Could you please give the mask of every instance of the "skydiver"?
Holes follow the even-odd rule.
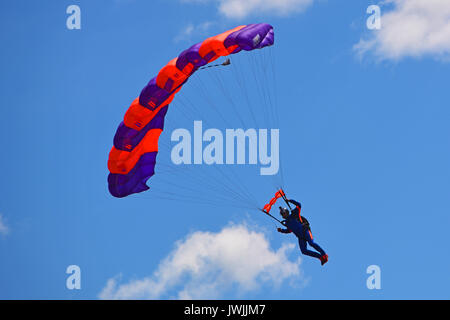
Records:
[[[314,242],[310,227],[308,220],[300,215],[301,208],[301,204],[294,200],[286,200],[296,206],[291,212],[287,208],[279,207],[280,210],[280,214],[283,218],[282,224],[287,227],[286,229],[278,228],[278,232],[285,233],[289,233],[293,232],[296,236],[298,238],[300,250],[301,250],[302,254],[317,258],[321,261],[321,265],[324,265],[328,260],[328,256],[322,248],[315,242]],[[307,249],[307,244],[314,248],[318,252],[312,251]]]

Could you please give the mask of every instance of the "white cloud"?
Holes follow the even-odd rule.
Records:
[[[3,235],[7,235],[9,233],[9,229],[5,222],[5,221],[1,214],[0,215],[0,234]]]
[[[294,244],[284,245],[274,252],[271,248],[268,241],[263,233],[252,231],[242,224],[224,228],[219,233],[203,232],[196,232],[191,234],[183,241],[179,241],[174,249],[159,265],[156,271],[150,276],[119,285],[120,277],[111,278],[98,296],[102,299],[218,299],[227,294],[238,296],[247,292],[255,291],[266,285],[278,287],[287,279],[297,281],[301,281],[300,258],[295,261],[290,261],[287,256],[287,252],[295,248]]]
[[[234,18],[241,19],[249,16],[263,14],[267,14],[283,16],[304,11],[308,6],[312,4],[314,0],[236,0],[182,0],[185,2],[208,3],[212,2],[217,3],[219,12],[227,18]]]
[[[420,57],[428,55],[444,58],[449,58],[450,54],[450,0],[389,0],[385,2],[394,5],[393,9],[389,11],[381,16],[381,29],[373,32],[371,37],[367,39],[361,39],[359,43],[353,47],[360,55],[371,53],[380,59],[398,60],[405,57]]]

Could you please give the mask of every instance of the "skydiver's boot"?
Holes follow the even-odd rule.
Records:
[[[320,257],[321,265],[323,265],[328,262],[328,256],[329,255],[325,254],[324,255]]]

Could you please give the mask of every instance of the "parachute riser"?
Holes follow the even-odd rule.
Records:
[[[279,190],[283,191],[282,193],[282,197],[284,201],[285,201],[288,206],[291,212],[292,210],[292,209],[288,200],[286,197],[286,196],[283,190],[281,189]]]

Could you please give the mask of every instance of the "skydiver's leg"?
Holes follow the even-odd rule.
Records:
[[[318,253],[307,249],[307,241],[304,239],[299,239],[299,246],[302,253],[302,254],[313,257],[317,258],[320,260],[321,255]]]
[[[306,240],[308,244],[320,253],[320,256],[322,256],[326,254],[324,250],[314,241],[312,236],[311,231],[307,231],[305,237],[306,235]]]

